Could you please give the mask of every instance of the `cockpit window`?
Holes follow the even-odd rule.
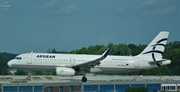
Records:
[[[21,57],[15,57],[15,59],[20,60],[21,60]]]

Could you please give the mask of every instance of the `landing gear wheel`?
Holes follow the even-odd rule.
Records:
[[[82,78],[82,82],[86,82],[87,80],[87,78],[83,76]]]
[[[28,71],[28,73],[27,80],[31,80],[31,71]]]
[[[31,80],[31,77],[29,76],[26,78],[29,80]]]

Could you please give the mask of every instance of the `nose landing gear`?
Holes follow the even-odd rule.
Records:
[[[28,71],[28,75],[26,79],[30,81],[31,79],[31,71]]]
[[[30,80],[31,80],[31,76],[28,76],[27,79]]]

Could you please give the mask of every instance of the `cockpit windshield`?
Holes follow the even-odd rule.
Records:
[[[20,60],[21,60],[21,57],[15,57],[15,59]]]

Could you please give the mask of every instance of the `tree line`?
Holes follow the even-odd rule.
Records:
[[[113,55],[128,56],[134,56],[139,54],[147,45],[143,45],[139,44],[140,45],[130,44],[116,44],[110,43],[107,45],[98,45],[92,46],[94,45],[87,47],[83,47],[79,49],[73,50],[69,52],[63,51],[58,51],[54,48],[52,49],[48,49],[47,52],[50,53],[57,53],[74,54],[97,54],[97,55],[101,54],[109,47],[111,47],[111,49],[109,53],[109,55]],[[165,51],[162,58],[169,59],[172,61],[170,65],[158,67],[156,68],[145,70],[135,72],[123,73],[119,73],[117,74],[126,75],[180,75],[180,41],[173,41],[175,42],[171,42],[166,45]],[[8,60],[9,60],[16,56],[16,54],[4,53],[0,53],[0,74],[8,74],[8,72],[7,72],[9,68],[7,65]],[[43,74],[42,72],[36,71],[38,72],[34,74]],[[56,74],[54,73],[47,73],[50,74]]]

